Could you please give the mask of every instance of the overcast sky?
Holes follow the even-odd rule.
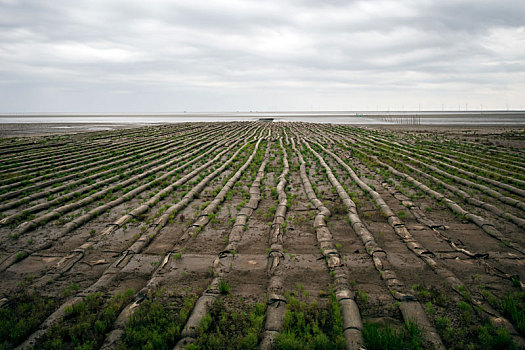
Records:
[[[355,1],[331,0],[242,1],[88,0],[0,0],[0,113],[19,112],[139,112],[290,110],[382,110],[518,109],[525,109],[525,0],[472,0]]]

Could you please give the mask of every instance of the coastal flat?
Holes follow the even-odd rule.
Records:
[[[485,348],[498,344],[524,346],[525,212],[525,130],[519,126],[365,125],[248,121],[244,122],[194,122],[158,125],[67,123],[2,124],[0,147],[0,292],[3,324],[11,324],[17,331],[1,335],[4,348],[34,346],[40,348],[87,346],[113,348],[194,346],[198,348],[222,347],[284,347],[291,342],[304,346],[314,339],[331,348],[372,346],[375,339],[393,330],[402,341],[412,341],[422,348]]]

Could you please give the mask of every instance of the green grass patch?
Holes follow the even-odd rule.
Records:
[[[185,348],[189,350],[204,349],[216,350],[225,349],[258,349],[259,335],[263,326],[265,310],[265,305],[260,303],[250,307],[243,303],[238,304],[237,306],[232,308],[228,306],[234,299],[230,297],[226,297],[215,302],[210,311],[201,321],[198,331],[198,335],[195,342]]]
[[[180,299],[180,303],[168,302],[162,298],[162,291],[157,291],[152,298],[144,301],[133,315],[125,329],[122,341],[119,347],[120,350],[129,349],[172,349],[176,343],[180,338],[180,334],[194,306],[196,296],[188,296]]]
[[[220,294],[229,294],[230,290],[230,287],[227,281],[223,279],[221,279],[218,286]]]
[[[12,348],[17,345],[33,332],[38,326],[53,310],[55,306],[54,299],[43,297],[36,293],[30,293],[24,291],[9,296],[6,305],[0,309],[0,349],[7,349]]]
[[[525,292],[518,291],[513,293],[509,292],[506,295],[504,299],[500,299],[495,296],[491,293],[487,291],[482,291],[483,295],[487,298],[490,304],[501,312],[502,312],[504,316],[509,318],[510,320],[520,333],[521,335],[525,336]]]
[[[278,337],[276,341],[276,348],[284,350],[293,349],[345,349],[345,340],[343,334],[343,322],[340,309],[334,293],[332,291],[326,305],[321,306],[315,301],[309,301],[307,292],[300,291],[286,295],[287,305],[287,309],[283,323],[283,330]]]
[[[117,294],[106,300],[101,293],[94,293],[89,295],[83,300],[65,309],[65,317],[60,321],[49,328],[45,335],[36,346],[36,348],[45,349],[98,349],[102,344],[108,332],[112,329],[113,323],[123,307],[130,302],[134,295],[134,290],[128,290],[121,294]]]
[[[500,307],[504,314],[505,315],[510,318],[512,322],[520,332],[522,336],[525,336],[525,292],[516,292],[514,293],[508,293],[506,297]]]
[[[421,332],[414,323],[406,323],[404,328],[399,330],[389,327],[381,327],[377,325],[365,322],[363,330],[363,337],[365,345],[368,350],[381,350],[385,349],[394,350],[405,350],[422,349],[422,337]]]

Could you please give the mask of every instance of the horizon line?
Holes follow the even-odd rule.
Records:
[[[79,116],[83,117],[94,116],[153,116],[185,116],[189,115],[202,116],[214,115],[265,114],[273,114],[277,115],[282,114],[307,114],[312,115],[351,114],[353,117],[360,114],[371,115],[375,114],[386,115],[393,113],[398,114],[449,114],[453,113],[464,114],[479,114],[496,113],[507,114],[525,113],[525,110],[513,109],[474,109],[472,110],[333,110],[311,111],[302,110],[272,111],[260,111],[256,110],[246,111],[189,111],[167,112],[0,112],[0,117],[13,117],[24,116],[29,117],[33,116],[37,117],[56,116]]]

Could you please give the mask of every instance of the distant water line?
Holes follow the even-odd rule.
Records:
[[[484,125],[514,125],[518,126],[525,125],[525,112],[516,111],[508,112],[499,111],[473,112],[427,112],[290,112],[204,113],[154,114],[127,114],[69,115],[62,114],[54,115],[21,114],[17,115],[0,115],[0,124],[12,123],[21,124],[31,123],[58,124],[118,124],[122,125],[133,124],[142,124],[146,125],[168,123],[195,122],[221,122],[244,121],[254,121],[260,118],[271,118],[275,121],[291,121],[321,123],[368,125],[431,125],[435,126],[444,125],[463,125],[467,126]]]

